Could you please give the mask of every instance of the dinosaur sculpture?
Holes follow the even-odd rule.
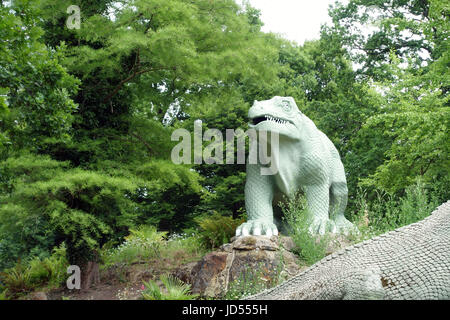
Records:
[[[411,224],[358,244],[348,247],[328,256],[304,271],[278,286],[248,298],[273,300],[302,299],[312,300],[317,299],[406,299],[410,300],[423,299],[450,299],[450,200],[435,210],[430,216],[419,222]]]
[[[281,194],[292,196],[300,189],[304,190],[311,217],[310,232],[323,234],[327,231],[347,233],[355,227],[343,216],[347,203],[347,187],[344,169],[338,152],[333,144],[324,133],[319,130],[312,121],[299,110],[293,98],[276,96],[270,100],[260,102],[256,101],[249,111],[249,127],[259,131],[274,132],[279,134],[278,157],[275,157],[278,172],[274,175],[261,175],[261,164],[247,164],[247,178],[245,188],[245,199],[246,209],[249,220],[236,229],[236,236],[255,235],[278,235],[278,230],[273,218],[273,201],[279,198]]]

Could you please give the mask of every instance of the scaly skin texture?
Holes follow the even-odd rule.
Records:
[[[261,175],[261,164],[247,164],[247,178],[245,188],[245,199],[248,222],[240,226],[236,231],[236,236],[253,234],[269,236],[279,234],[273,218],[273,201],[283,194],[289,197],[301,189],[305,192],[311,222],[310,229],[311,233],[323,234],[327,231],[342,233],[347,233],[356,228],[343,216],[347,203],[347,187],[344,169],[338,152],[333,144],[314,124],[307,116],[300,112],[293,98],[278,96],[266,101],[256,102],[249,111],[250,127],[258,131],[265,131],[269,133],[277,133],[279,137],[278,157],[272,157],[272,161],[276,161],[277,173],[273,175]]]
[[[323,259],[308,269],[278,286],[246,299],[288,300],[313,299],[413,299],[450,299],[450,200],[435,210],[432,215],[419,222],[398,229],[339,251]]]

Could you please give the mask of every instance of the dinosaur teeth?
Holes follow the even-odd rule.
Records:
[[[264,115],[264,118],[267,120],[278,123],[279,124],[287,124],[288,121],[273,117],[269,115]]]

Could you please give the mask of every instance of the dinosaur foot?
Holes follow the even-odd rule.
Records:
[[[273,235],[278,235],[278,230],[274,223],[270,222],[266,220],[250,220],[243,224],[236,229],[236,237],[242,236],[255,235],[265,235],[269,237]]]
[[[351,233],[358,234],[359,234],[359,231],[355,225],[349,221],[344,217],[338,217],[340,218],[336,218],[334,222],[336,227],[336,232],[341,234],[348,235]]]
[[[309,232],[313,235],[319,234],[320,235],[324,235],[325,233],[334,229],[334,225],[331,220],[323,218],[324,219],[318,218],[312,218],[312,219],[309,226]]]

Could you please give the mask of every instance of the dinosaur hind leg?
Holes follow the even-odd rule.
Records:
[[[329,217],[333,220],[336,227],[336,232],[346,234],[354,228],[353,224],[345,218],[344,214],[347,203],[348,195],[348,191],[346,182],[332,182],[329,192],[330,196]]]
[[[328,212],[329,205],[329,201],[328,188],[325,184],[318,184],[316,185],[310,185],[305,187],[305,192],[308,205],[308,209],[310,216],[310,225],[309,229],[311,234],[319,234],[323,235],[329,229],[330,223]]]

